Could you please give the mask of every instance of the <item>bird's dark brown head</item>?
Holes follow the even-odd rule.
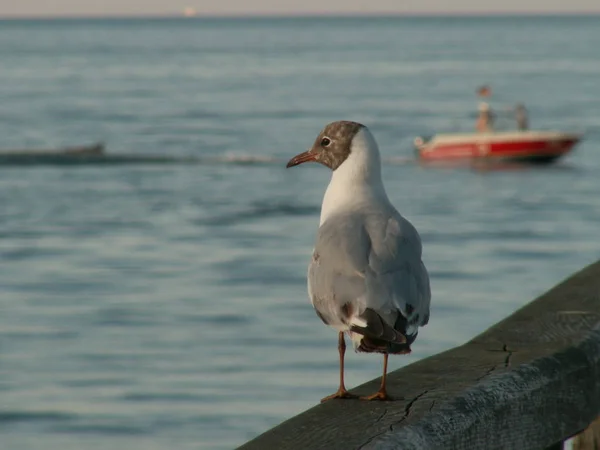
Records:
[[[330,168],[331,170],[335,170],[346,160],[350,153],[353,139],[358,132],[365,126],[362,124],[350,121],[337,121],[329,124],[319,133],[311,149],[295,156],[286,165],[287,168],[311,161],[320,163]]]

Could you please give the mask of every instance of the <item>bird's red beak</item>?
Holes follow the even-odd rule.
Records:
[[[285,168],[289,168],[307,162],[312,162],[316,161],[316,154],[312,152],[308,151],[299,154],[290,159]]]

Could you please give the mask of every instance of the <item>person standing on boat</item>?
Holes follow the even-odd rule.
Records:
[[[478,118],[476,124],[476,130],[479,132],[493,132],[494,130],[493,128],[494,116],[488,103],[482,101],[479,105],[479,113]]]
[[[527,110],[523,104],[517,104],[515,108],[515,117],[517,124],[518,130],[523,131],[527,130],[529,127]]]
[[[479,113],[476,124],[476,130],[479,132],[493,132],[493,122],[494,116],[489,105],[484,99],[491,97],[492,91],[490,85],[482,85],[477,89],[476,94],[484,100],[479,104]]]
[[[488,98],[491,96],[492,92],[491,87],[488,85],[483,85],[478,88],[476,92],[478,96],[484,98]]]

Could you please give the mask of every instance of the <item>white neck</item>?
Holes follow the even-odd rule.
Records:
[[[371,203],[382,202],[389,203],[381,178],[381,165],[378,147],[371,133],[366,128],[362,128],[353,138],[350,153],[346,160],[333,172],[330,182],[324,196],[321,212],[320,225],[324,223],[328,218],[337,213],[362,203]]]

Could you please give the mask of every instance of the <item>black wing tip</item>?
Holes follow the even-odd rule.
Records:
[[[361,340],[360,345],[355,349],[359,352],[370,353],[393,354],[410,354],[411,352],[410,343],[404,343],[400,344],[392,343],[381,340],[371,338],[365,335]]]
[[[351,331],[369,338],[388,343],[395,344],[404,344],[407,342],[406,331],[406,320],[400,315],[394,326],[392,326],[385,322],[381,316],[374,310],[368,307],[359,317],[366,322],[366,327],[361,327],[354,325],[351,327]],[[402,318],[402,326],[398,327],[400,318]]]
[[[359,327],[354,325],[350,327],[350,331],[359,334],[363,336],[363,340],[366,338],[377,341],[380,341],[386,344],[397,344],[399,345],[407,343],[407,337],[401,333],[394,329],[390,326],[386,324],[386,329],[381,333],[375,333],[369,328],[369,324],[367,327]]]

